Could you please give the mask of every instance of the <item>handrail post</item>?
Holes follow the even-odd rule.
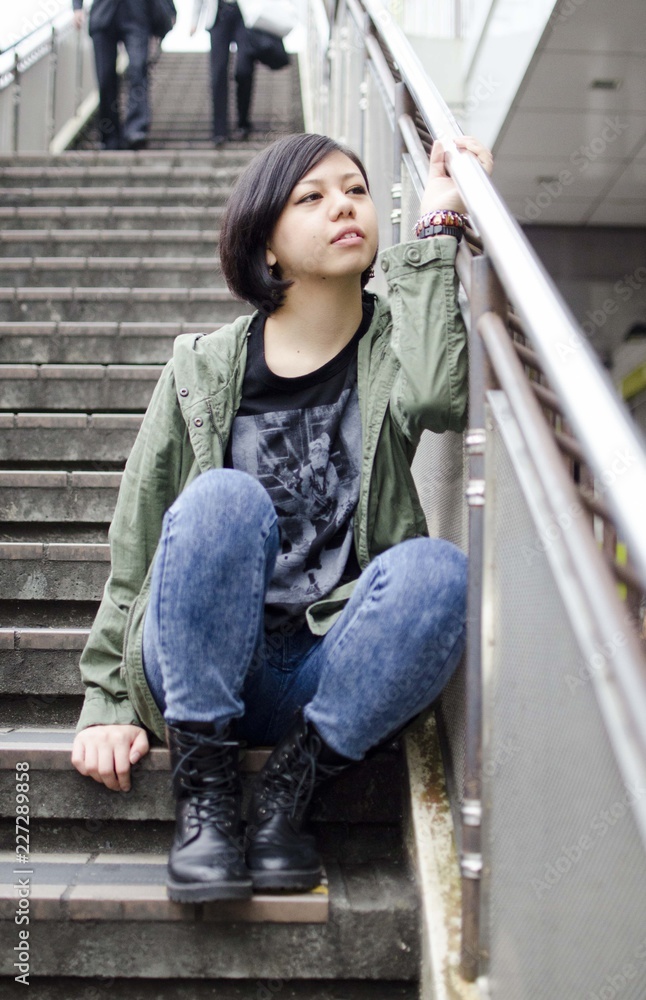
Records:
[[[55,135],[56,117],[56,92],[58,63],[57,40],[57,32],[55,26],[52,25],[49,76],[50,95],[49,110],[49,120],[47,124],[47,143],[48,149]]]
[[[20,74],[18,54],[17,49],[14,54],[14,68],[13,91],[13,118],[12,139],[13,153],[18,153],[21,93]]]
[[[366,147],[366,143],[368,112],[368,85],[369,63],[369,53],[364,41],[363,48],[363,78],[360,85],[360,97],[359,101],[360,117],[360,158],[365,161],[367,154]],[[368,14],[365,14],[363,20],[363,27],[362,36],[364,40],[373,31],[371,19]]]
[[[393,151],[393,183],[391,191],[393,205],[391,213],[392,231],[392,245],[398,244],[401,240],[402,190],[402,158],[405,150],[405,146],[399,122],[404,114],[413,116],[415,112],[414,104],[406,86],[403,82],[398,82],[395,86],[395,123]]]
[[[465,767],[462,812],[462,934],[461,973],[469,981],[474,981],[479,973],[480,951],[480,890],[482,867],[481,821],[482,817],[482,677],[481,668],[485,479],[485,393],[494,381],[482,340],[477,330],[477,322],[484,313],[495,312],[503,318],[506,314],[506,297],[488,257],[483,255],[472,260],[470,305],[469,356],[469,426],[466,436],[469,477],[467,496],[469,508],[469,575],[467,604],[466,703]]]

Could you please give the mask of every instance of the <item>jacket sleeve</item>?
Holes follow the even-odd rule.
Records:
[[[468,366],[466,330],[457,300],[458,283],[454,265],[458,243],[449,235],[397,245],[381,254],[381,265],[386,277],[393,324],[391,346],[401,366],[393,386],[390,403],[393,416],[405,437],[416,446],[424,428],[438,433],[448,430],[461,431],[466,424],[468,395]]]
[[[183,453],[187,442],[186,427],[177,401],[172,366],[169,362],[160,377],[133,448],[126,464],[109,535],[111,555],[111,570],[100,606],[80,661],[81,674],[86,688],[85,699],[76,731],[97,724],[130,724],[141,725],[129,699],[121,672],[129,611],[142,586],[159,541],[164,513],[179,493]]]

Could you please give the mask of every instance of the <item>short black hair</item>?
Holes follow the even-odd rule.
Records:
[[[291,281],[282,279],[279,268],[274,266],[271,274],[266,259],[267,243],[295,185],[328,154],[339,151],[350,158],[360,171],[369,189],[366,170],[356,153],[330,137],[313,133],[300,133],[277,140],[255,157],[240,177],[228,201],[220,234],[219,248],[221,268],[228,287],[234,295],[249,302],[265,315],[271,315],[283,302]],[[361,288],[365,286],[371,274],[371,265],[361,275]]]

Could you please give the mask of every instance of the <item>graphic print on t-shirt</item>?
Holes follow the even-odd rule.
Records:
[[[358,500],[360,472],[356,457],[361,455],[361,425],[356,384],[345,389],[335,403],[297,410],[286,410],[236,417],[232,434],[232,455],[234,468],[245,470],[259,480],[271,498],[277,513],[281,536],[281,545],[266,602],[287,609],[290,615],[297,614],[334,588],[342,576],[352,543],[352,516]]]

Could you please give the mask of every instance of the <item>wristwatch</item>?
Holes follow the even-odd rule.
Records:
[[[420,229],[417,233],[417,238],[422,239],[432,236],[439,235],[449,235],[455,237],[458,242],[461,240],[463,233],[463,229],[460,227],[455,227],[443,225],[431,225]]]

